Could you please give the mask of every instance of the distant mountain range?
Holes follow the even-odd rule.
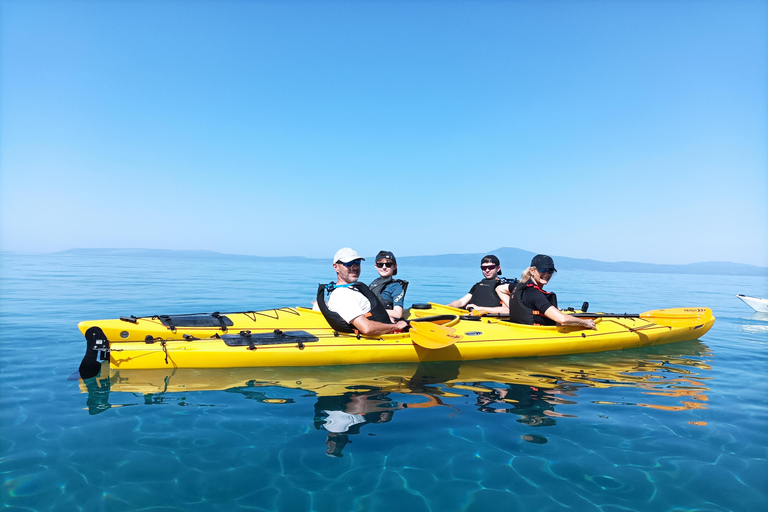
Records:
[[[768,276],[768,267],[764,267],[728,262],[705,262],[680,265],[656,264],[629,262],[606,262],[589,259],[568,258],[564,256],[552,255],[558,270],[585,270],[599,272],[673,273],[680,274],[761,276]],[[499,257],[503,269],[509,269],[506,274],[513,276],[529,265],[532,258],[536,253],[515,248],[501,248],[485,253],[452,254],[429,256],[404,256],[398,258],[398,264],[405,265],[441,267],[476,267],[484,254],[494,254]],[[71,254],[76,255],[174,258],[258,260],[266,260],[279,259],[285,261],[318,261],[323,259],[300,257],[267,257],[227,254],[211,251],[165,250],[151,249],[73,249],[56,254]]]
[[[558,270],[582,270],[608,272],[665,273],[719,275],[768,276],[768,267],[761,267],[752,265],[727,262],[705,262],[680,265],[657,264],[630,262],[606,262],[589,259],[570,258],[565,256],[551,255]],[[456,254],[448,255],[408,257],[398,258],[398,262],[435,266],[470,266],[479,265],[480,260],[486,253],[476,253],[474,254]],[[502,269],[514,269],[515,272],[505,272],[511,276],[530,265],[531,260],[536,253],[515,248],[501,248],[487,252],[500,258]]]

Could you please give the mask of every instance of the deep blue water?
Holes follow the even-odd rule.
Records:
[[[331,264],[115,257],[3,255],[0,259],[0,491],[5,510],[83,510],[432,511],[534,510],[667,511],[683,510],[764,511],[768,503],[768,315],[753,313],[735,294],[768,296],[768,278],[616,273],[559,272],[549,285],[564,306],[590,301],[592,311],[635,312],[664,307],[708,306],[718,318],[713,329],[699,340],[645,349],[564,357],[476,362],[471,364],[391,365],[298,369],[254,369],[129,372],[89,381],[66,380],[78,366],[86,344],[75,326],[79,320],[130,315],[246,310],[310,304],[318,283],[332,280]],[[411,282],[406,302],[447,302],[464,294],[480,276],[479,269],[401,268],[399,276]],[[376,275],[371,264],[363,269],[363,281],[370,282]]]

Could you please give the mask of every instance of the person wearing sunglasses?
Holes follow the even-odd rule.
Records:
[[[557,306],[557,298],[555,293],[544,291],[542,287],[546,286],[557,271],[552,258],[546,255],[539,254],[532,259],[530,267],[524,270],[518,283],[498,288],[499,296],[508,307],[511,322],[530,325],[542,325],[546,326],[563,325],[579,325],[591,329],[596,329],[594,319],[579,318],[564,314]]]
[[[503,315],[508,314],[508,309],[496,292],[497,287],[510,282],[500,277],[502,272],[499,259],[494,255],[487,255],[482,258],[480,267],[483,274],[483,279],[474,285],[465,296],[448,304],[451,307],[461,308],[469,310],[474,309],[482,310],[488,313],[497,313]]]
[[[375,261],[375,265],[380,277],[374,280],[369,286],[370,290],[374,293],[384,306],[393,322],[402,318],[404,306],[404,299],[408,284],[408,282],[400,279],[393,279],[393,276],[397,274],[397,263],[394,254],[390,251],[380,251],[377,255]]]
[[[403,320],[393,323],[383,305],[376,296],[365,284],[358,282],[361,270],[361,263],[364,259],[357,252],[350,248],[341,248],[335,255],[333,261],[333,267],[337,275],[337,282],[326,285],[322,284],[318,287],[317,298],[314,308],[322,312],[331,327],[340,332],[354,332],[366,335],[377,335],[407,330],[408,324]],[[326,292],[330,293],[327,300],[325,296]]]

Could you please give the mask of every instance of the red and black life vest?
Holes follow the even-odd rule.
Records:
[[[517,283],[513,288],[510,299],[510,321],[516,323],[531,325],[546,325],[551,326],[557,323],[547,317],[543,313],[525,305],[522,299],[526,290],[537,290],[543,294],[552,306],[557,307],[557,298],[555,293],[545,291],[530,281]]]

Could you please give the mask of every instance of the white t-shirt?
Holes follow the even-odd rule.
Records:
[[[351,323],[352,320],[371,311],[371,305],[369,300],[361,293],[345,287],[337,287],[331,293],[327,303],[329,310],[338,313],[346,322]]]
[[[326,430],[333,433],[342,433],[347,432],[350,427],[356,424],[365,423],[365,419],[360,414],[352,414],[337,410],[331,410],[329,411],[324,411],[327,415],[323,425]]]

